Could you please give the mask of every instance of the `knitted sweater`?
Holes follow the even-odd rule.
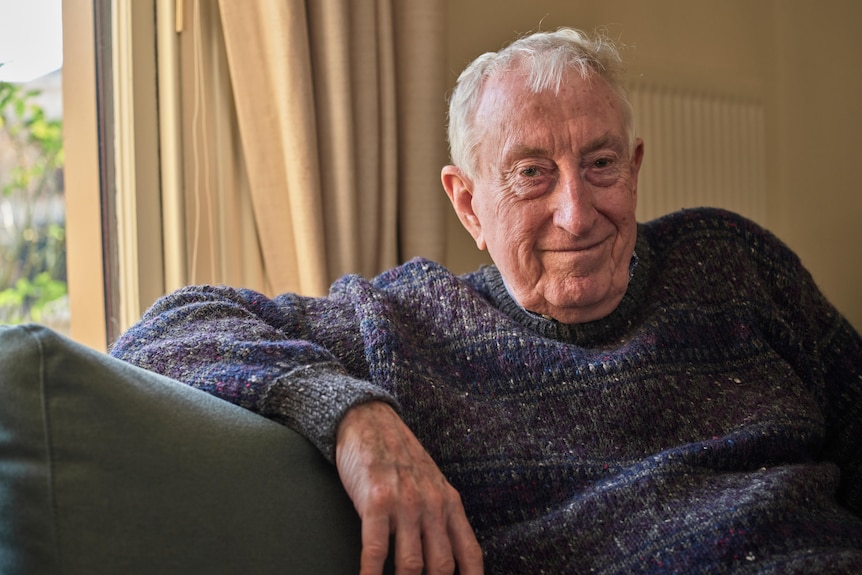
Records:
[[[334,283],[327,298],[311,298],[288,294],[269,299],[255,292],[221,287],[189,287],[161,299],[112,348],[113,355],[180,380],[299,430],[332,460],[335,424],[349,406],[377,397],[393,404],[460,494],[484,552],[487,573],[862,573],[862,338],[824,298],[795,255],[772,235],[745,219],[722,211],[704,209],[679,212],[638,227],[637,264],[624,299],[609,317],[585,324],[565,325],[524,311],[509,295],[495,266],[458,277],[433,262],[417,259],[369,280],[349,275]]]

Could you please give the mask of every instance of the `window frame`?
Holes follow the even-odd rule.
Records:
[[[67,253],[72,339],[102,351],[138,318],[146,307],[165,292],[161,191],[159,105],[156,21],[157,1],[164,18],[173,19],[174,0],[63,0],[64,78],[63,82]]]

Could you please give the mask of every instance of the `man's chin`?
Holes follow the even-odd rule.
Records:
[[[546,306],[545,311],[541,313],[563,323],[583,323],[600,319],[608,315],[619,305],[626,290],[617,293],[606,283],[597,285],[588,281],[586,286],[581,281],[575,290],[570,284],[564,289],[559,290],[557,298],[552,295],[546,299]]]

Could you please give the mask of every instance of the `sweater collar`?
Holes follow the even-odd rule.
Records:
[[[618,306],[611,314],[595,321],[577,324],[565,324],[524,309],[511,295],[497,267],[492,265],[484,268],[484,272],[491,298],[495,306],[515,321],[545,337],[588,347],[600,346],[623,338],[628,328],[634,321],[642,304],[649,281],[650,269],[650,248],[639,229],[639,231],[630,269],[630,280],[626,293]]]

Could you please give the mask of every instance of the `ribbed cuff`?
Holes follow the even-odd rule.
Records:
[[[399,410],[398,403],[392,396],[373,384],[350,376],[336,363],[325,363],[297,368],[275,381],[265,393],[258,406],[261,415],[285,425],[310,440],[330,462],[335,463],[335,443],[338,424],[346,412],[355,405],[375,400],[384,401]]]

